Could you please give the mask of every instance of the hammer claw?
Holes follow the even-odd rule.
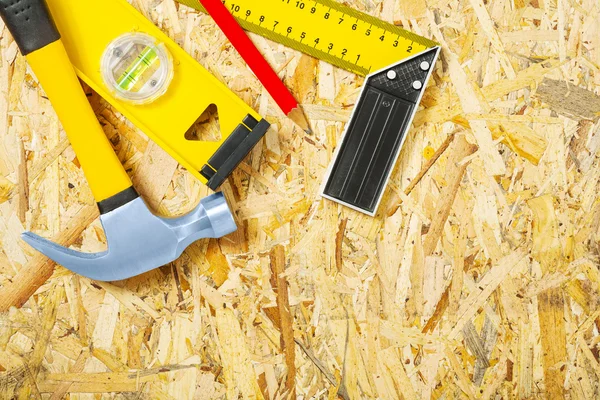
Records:
[[[96,259],[104,256],[107,252],[95,253],[85,253],[74,250],[58,245],[53,242],[31,232],[24,232],[21,236],[22,239],[32,247],[50,258],[54,260],[58,258],[67,258],[71,257],[74,259]]]
[[[162,218],[152,214],[140,197],[114,210],[104,214],[100,217],[107,239],[108,247],[107,251],[96,253],[85,253],[63,247],[30,232],[23,233],[21,238],[34,248],[69,270],[92,279],[102,281],[113,281],[126,279],[143,273],[169,263],[179,257],[184,250],[193,242],[202,238],[221,237],[236,230],[236,226],[225,199],[221,192],[202,199],[197,207],[191,212],[178,218]]]

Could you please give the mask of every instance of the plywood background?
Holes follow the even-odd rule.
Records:
[[[0,24],[0,305],[5,309],[15,300],[6,291],[22,283],[24,271],[37,270],[44,283],[26,282],[38,289],[23,305],[0,314],[0,398],[143,399],[334,399],[599,398],[600,356],[599,190],[600,168],[600,3],[588,0],[352,0],[346,3],[440,42],[444,48],[377,218],[369,218],[318,197],[319,187],[363,79],[255,36],[254,40],[308,111],[316,135],[308,137],[286,120],[210,19],[168,0],[133,0],[133,4],[274,125],[223,188],[241,229],[224,239],[198,241],[176,262],[136,278],[110,284],[90,281],[46,262],[18,239],[23,230],[72,241],[75,247],[89,252],[105,249],[105,238],[94,211],[94,202],[76,158],[47,99],[4,26]],[[165,216],[188,212],[209,191],[88,89],[92,103],[117,153],[152,208]]]

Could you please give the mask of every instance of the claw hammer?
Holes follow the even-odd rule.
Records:
[[[62,43],[59,34],[44,0],[0,0],[0,15],[14,38],[21,52],[26,58],[55,109],[81,165],[99,207],[101,221],[106,234],[108,250],[100,253],[84,253],[65,248],[29,232],[23,233],[22,238],[33,247],[64,267],[89,278],[104,281],[111,281],[125,279],[164,265],[179,257],[185,248],[200,238],[223,236],[236,230],[235,222],[223,195],[219,193],[204,198],[192,212],[181,217],[169,219],[153,215],[133,187],[130,179],[113,150],[100,125],[85,95]]]

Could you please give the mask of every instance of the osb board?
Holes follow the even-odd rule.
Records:
[[[0,317],[0,398],[43,398],[280,399],[284,398],[349,399],[557,398],[590,399],[600,397],[600,326],[598,253],[600,202],[598,197],[600,130],[600,6],[596,0],[454,0],[352,0],[345,3],[441,42],[443,51],[377,218],[369,218],[320,198],[317,193],[363,80],[259,37],[253,39],[308,111],[316,134],[307,137],[283,116],[210,19],[170,0],[133,0],[133,4],[274,125],[270,132],[222,188],[238,218],[239,232],[218,240],[203,240],[191,246],[180,260],[143,276],[109,284],[78,277],[59,266],[22,308],[13,308]],[[64,228],[92,217],[93,200],[73,152],[48,101],[4,27],[0,47],[0,206],[0,284],[6,287],[25,266],[37,265],[33,253],[17,236],[27,228],[47,237],[60,237]],[[91,101],[118,154],[152,208],[167,216],[190,210],[208,191],[93,94]],[[106,247],[102,228],[96,220],[75,239],[75,247],[92,252]]]

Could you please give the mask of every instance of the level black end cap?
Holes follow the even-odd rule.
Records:
[[[212,178],[207,183],[208,187],[214,191],[216,191],[221,185],[248,154],[252,149],[262,138],[266,133],[271,124],[264,119],[262,119],[237,147],[235,151],[231,153],[227,159],[218,169]]]
[[[253,131],[258,124],[258,122],[252,115],[248,114],[242,121],[244,125],[245,125]]]
[[[208,180],[209,180],[215,175],[216,171],[209,166],[207,165],[205,165],[201,168],[200,173],[201,175]]]

